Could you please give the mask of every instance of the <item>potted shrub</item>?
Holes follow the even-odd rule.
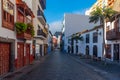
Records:
[[[18,34],[25,32],[26,32],[27,29],[27,25],[23,23],[19,22],[15,23],[16,30]]]
[[[27,31],[30,32],[31,36],[33,37],[35,35],[34,26],[30,23],[28,23],[27,26]]]

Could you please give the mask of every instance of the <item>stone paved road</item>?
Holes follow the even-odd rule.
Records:
[[[40,64],[35,70],[26,75],[24,80],[110,80],[106,78],[104,76],[100,74],[88,67],[79,63],[70,57],[69,56],[68,54],[60,53],[57,49],[55,52],[51,54],[41,63]]]

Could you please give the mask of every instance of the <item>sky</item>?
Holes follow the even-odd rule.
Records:
[[[57,31],[61,31],[62,26],[62,22],[64,18],[64,13],[68,13],[81,14],[83,15],[87,9],[88,10],[96,1],[97,0],[46,0],[46,3],[45,16],[47,20],[47,22],[50,26],[50,29],[53,34]]]

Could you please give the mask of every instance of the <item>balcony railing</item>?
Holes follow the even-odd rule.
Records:
[[[119,40],[120,38],[120,28],[119,27],[111,30],[108,30],[106,33],[106,39],[109,40]]]
[[[17,18],[17,22],[26,23],[27,24],[28,23],[32,23],[32,19],[31,19],[26,16],[25,17],[23,13],[22,15],[22,13],[19,9],[18,11]]]
[[[114,27],[114,28],[110,30],[111,27],[109,27],[106,28],[106,39],[109,40],[119,40],[120,38],[120,30],[119,19],[115,19],[114,25],[112,27]]]
[[[14,16],[3,10],[4,16],[2,22],[2,26],[8,29],[13,30],[14,30]]]
[[[26,23],[32,23],[32,20],[26,17]]]
[[[32,38],[31,34],[25,32],[23,33],[18,34],[17,32],[17,38],[20,39],[24,39],[31,40]]]
[[[44,30],[38,30],[37,33],[38,36],[42,36],[46,38],[48,36],[42,31]]]
[[[43,10],[46,9],[46,0],[39,0],[39,2]]]
[[[40,10],[38,10],[37,13],[38,19],[43,22],[45,23],[46,21],[46,19],[42,11]]]

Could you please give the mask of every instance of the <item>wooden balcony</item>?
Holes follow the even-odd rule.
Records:
[[[14,30],[14,23],[11,23],[5,20],[2,21],[2,26],[8,29],[13,30]]]
[[[106,28],[106,39],[109,40],[119,40],[120,38],[120,28],[119,21],[119,17],[116,17],[116,19],[114,19],[114,23],[113,21],[114,25],[112,25]],[[109,29],[112,28],[114,29]],[[117,14],[117,16],[118,16],[118,15]]]
[[[106,32],[106,39],[109,40],[119,40],[120,38],[120,32],[118,27],[117,29],[113,29]]]
[[[17,37],[18,39],[22,39],[31,40],[32,38],[31,34],[27,33],[23,32],[25,33],[23,33],[18,34],[17,32]]]
[[[34,16],[35,17],[32,11],[29,7],[24,1],[20,0],[16,0],[17,10],[17,22],[30,23],[34,22],[33,21]],[[28,19],[28,17],[29,17],[29,18]]]

